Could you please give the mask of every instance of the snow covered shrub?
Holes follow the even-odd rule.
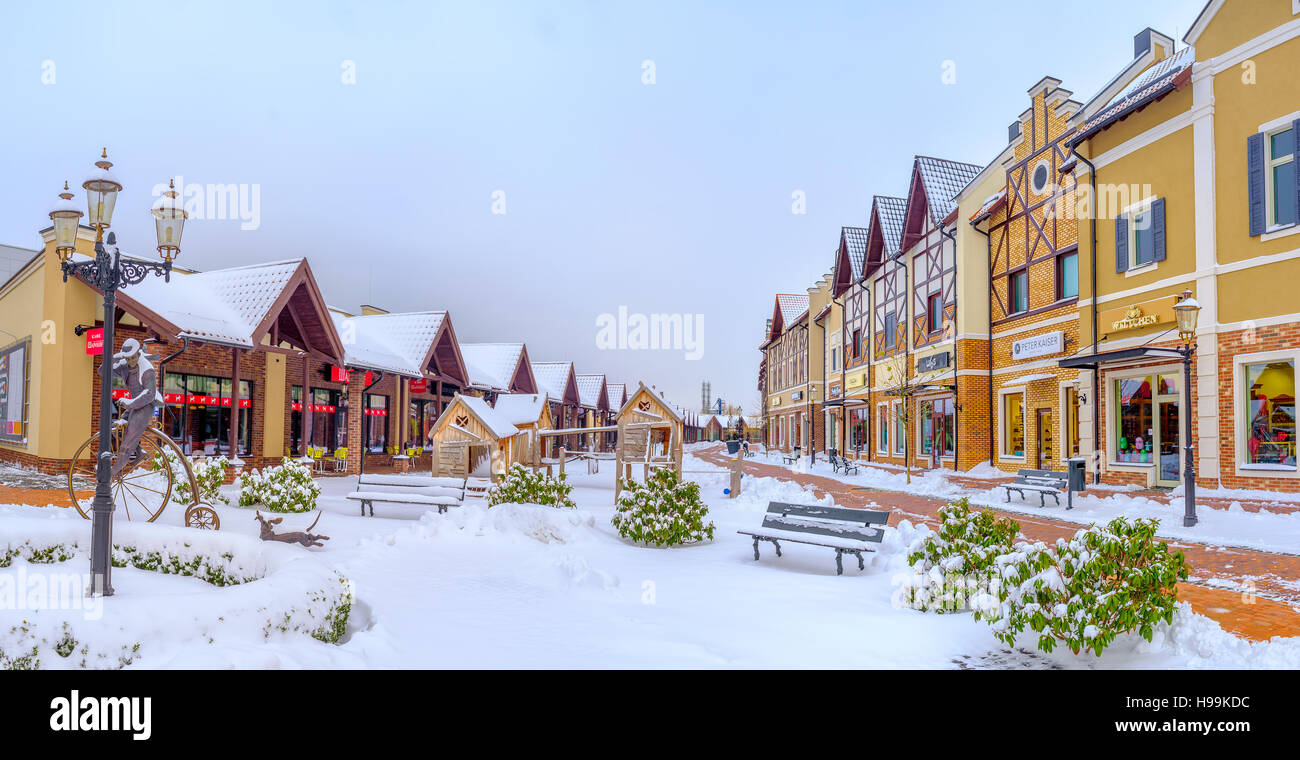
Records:
[[[911,609],[941,613],[961,610],[984,598],[994,576],[994,564],[999,556],[1010,552],[1020,527],[1018,523],[989,509],[973,513],[966,498],[939,509],[940,524],[939,531],[915,542],[909,547],[908,562],[913,571],[912,577],[904,579],[901,598],[905,606]]]
[[[189,464],[199,488],[198,500],[209,504],[222,503],[229,504],[229,499],[219,493],[220,486],[224,484],[225,471],[235,465],[225,456],[197,459],[189,458]],[[169,464],[173,473],[177,499],[180,503],[191,503],[191,498],[189,481],[179,456],[170,450],[155,453],[152,465],[153,469],[160,470]]]
[[[560,474],[557,479],[541,473],[535,473],[528,468],[516,463],[490,491],[488,495],[489,506],[508,503],[534,504],[568,508],[576,508],[576,504],[571,498],[572,486],[566,483],[566,475]]]
[[[1177,603],[1176,584],[1189,576],[1184,555],[1155,538],[1159,520],[1117,518],[1104,527],[1094,526],[1078,531],[1071,540],[1060,539],[1054,544],[1019,542],[1013,551],[997,558],[996,565],[1001,582],[996,606],[982,616],[991,623],[996,637],[1011,647],[1026,627],[1039,634],[1038,649],[1050,653],[1057,641],[1064,642],[1072,652],[1091,651],[1098,655],[1120,634],[1136,631],[1150,643],[1156,622],[1172,623]]]
[[[705,522],[709,511],[699,496],[699,484],[691,481],[683,481],[675,470],[664,468],[653,472],[644,485],[631,480],[623,483],[624,492],[619,500],[612,522],[621,536],[637,542],[664,546],[691,543],[713,538],[715,527],[712,522]]]
[[[280,466],[242,473],[238,479],[240,507],[260,505],[273,512],[307,512],[315,508],[322,488],[313,480],[308,467],[291,458],[284,458]]]

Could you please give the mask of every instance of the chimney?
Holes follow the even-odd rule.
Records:
[[[1015,142],[1021,135],[1021,126],[1019,120],[1010,124],[1008,128],[1008,143]]]
[[[1136,59],[1158,46],[1163,48],[1166,56],[1173,52],[1174,44],[1173,40],[1165,35],[1148,27],[1134,36],[1134,58]]]

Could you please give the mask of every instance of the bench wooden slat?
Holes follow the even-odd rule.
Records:
[[[860,525],[822,522],[816,520],[787,516],[769,515],[763,521],[762,528],[820,535],[869,542],[881,542],[885,532],[878,528]]]
[[[890,513],[880,511],[830,507],[814,505],[801,505],[778,502],[769,502],[768,514],[774,514],[798,517],[808,517],[857,523],[865,525],[870,524],[887,524]]]

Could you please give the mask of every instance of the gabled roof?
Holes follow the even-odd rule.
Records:
[[[531,370],[526,360],[526,350],[523,343],[471,343],[459,345],[469,377],[469,385],[480,389],[509,392],[517,390],[536,391]],[[516,387],[521,369],[527,376],[525,385],[530,386],[522,389]]]
[[[501,417],[516,426],[536,424],[544,414],[547,397],[545,393],[535,393],[531,394],[501,394],[497,396],[494,408]]]
[[[863,277],[867,277],[887,259],[900,254],[904,214],[906,209],[907,199],[884,196],[874,196],[869,226],[867,255],[864,261]]]
[[[519,433],[518,429],[507,417],[490,406],[481,398],[457,394],[453,401],[439,417],[440,422],[445,420],[445,424],[453,424],[454,415],[447,413],[454,410],[457,404],[466,409],[478,419],[480,423],[498,439],[508,438]]]
[[[577,374],[575,376],[581,405],[589,408],[608,411],[610,408],[604,374]]]
[[[352,337],[351,341],[345,343],[345,365],[384,371],[404,376],[418,378],[428,371],[445,376],[458,383],[466,384],[468,374],[452,329],[450,318],[446,311],[417,312],[355,316],[350,317],[332,313],[339,335]]]
[[[865,227],[846,227],[841,228],[840,243],[836,253],[833,295],[838,296],[863,277],[870,229]]]
[[[633,404],[642,393],[646,394],[669,414],[674,422],[685,423],[676,406],[667,400],[658,392],[645,386],[644,383],[639,383],[636,391],[630,394],[627,400],[619,410],[617,416],[620,416],[626,412],[630,411]],[[648,413],[635,410],[642,414]]]
[[[538,391],[546,394],[554,402],[576,405],[580,403],[580,397],[578,393],[575,375],[572,362],[539,362],[533,364],[532,369],[538,384]]]
[[[174,272],[169,282],[152,276],[119,292],[118,304],[160,333],[214,343],[253,348],[275,327],[285,332],[285,339],[295,340],[301,347],[323,357],[337,361],[345,351],[329,317],[329,313],[305,258],[193,273]]]
[[[626,386],[621,383],[607,383],[606,387],[607,391],[607,396],[611,409],[619,409],[626,401]]]
[[[810,300],[808,294],[777,294],[774,306],[774,311],[770,331],[768,337],[769,341],[781,335],[788,326],[792,325],[808,312]]]
[[[918,155],[914,162],[914,170],[906,205],[902,247],[909,247],[911,239],[922,232],[920,209],[927,209],[932,225],[941,226],[957,205],[955,199],[972,179],[982,171],[983,166]]]
[[[1186,47],[1151,65],[1109,102],[1083,123],[1069,142],[1069,146],[1075,146],[1087,139],[1189,83],[1195,56],[1194,48]]]

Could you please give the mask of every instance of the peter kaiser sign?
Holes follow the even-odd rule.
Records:
[[[1061,331],[1052,332],[1027,338],[1016,341],[1012,344],[1011,355],[1012,360],[1023,360],[1057,354],[1064,351],[1064,337]]]

